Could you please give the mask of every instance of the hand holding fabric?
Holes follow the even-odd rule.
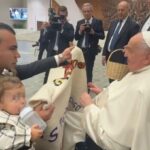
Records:
[[[88,83],[88,88],[93,92],[96,94],[100,94],[98,93],[102,92],[103,89],[100,88],[95,85],[91,82]]]
[[[85,93],[82,94],[80,100],[80,104],[85,107],[91,104],[93,104],[93,102],[89,94],[85,92]]]
[[[106,64],[106,56],[102,56],[102,65],[105,66]]]

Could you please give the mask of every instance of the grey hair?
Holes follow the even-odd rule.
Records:
[[[87,2],[88,3],[83,3],[82,8],[84,7],[88,7],[86,6],[91,7],[92,11],[93,9],[93,5],[91,3]]]

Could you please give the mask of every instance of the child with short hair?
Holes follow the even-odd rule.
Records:
[[[38,125],[34,125],[30,128],[29,126],[22,122],[22,120],[19,115],[21,111],[24,107],[26,103],[25,96],[25,89],[23,84],[19,79],[19,78],[11,76],[0,76],[0,149],[7,150],[5,149],[18,150],[25,150],[32,149],[32,142],[40,138],[43,134],[42,128],[41,130]]]

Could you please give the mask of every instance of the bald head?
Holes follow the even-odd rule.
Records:
[[[129,3],[126,1],[122,1],[118,3],[118,8],[120,6],[127,7],[129,10]]]
[[[118,18],[122,20],[126,18],[128,15],[129,9],[130,7],[128,2],[126,1],[122,1],[118,4],[117,9]]]

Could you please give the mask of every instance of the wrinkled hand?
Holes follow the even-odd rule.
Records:
[[[103,89],[100,88],[95,85],[91,82],[90,82],[87,84],[89,89],[96,94],[100,94],[98,93],[102,92]]]
[[[72,58],[71,50],[72,51],[74,47],[75,46],[72,46],[67,48],[60,54],[62,57],[62,59],[60,59],[60,63],[64,62],[65,61],[70,62]]]
[[[55,108],[53,104],[49,105],[44,103],[39,105],[34,109],[44,121],[47,121],[51,119],[49,118],[51,118]]]
[[[40,138],[43,134],[43,132],[41,128],[36,124],[32,126],[31,129],[31,141],[34,141]]]
[[[102,65],[105,66],[106,64],[106,56],[102,56]]]
[[[89,94],[85,92],[85,93],[82,94],[80,98],[80,104],[85,107],[91,104],[93,104],[93,102]]]

